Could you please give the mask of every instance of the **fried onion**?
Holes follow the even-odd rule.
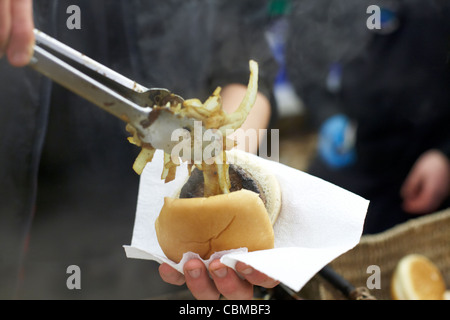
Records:
[[[215,159],[202,159],[202,163],[195,164],[196,167],[203,171],[204,181],[205,181],[204,196],[206,197],[230,192],[229,166],[226,157],[226,150],[235,147],[237,142],[228,140],[226,135],[229,135],[242,126],[253,106],[256,100],[258,89],[258,64],[251,59],[249,63],[250,75],[246,94],[238,108],[235,112],[228,114],[222,107],[221,87],[218,87],[208,99],[203,103],[197,99],[191,99],[175,104],[168,104],[164,107],[154,106],[154,108],[161,108],[168,109],[174,116],[185,118],[190,118],[201,122],[203,127],[207,130],[214,129],[221,133],[223,139],[222,144],[222,148],[219,153],[215,155]],[[143,148],[133,164],[133,168],[138,175],[142,174],[144,168],[147,163],[152,161],[155,150],[151,145],[145,144],[139,139],[136,129],[129,124],[126,129],[132,136],[128,138],[129,142],[137,146]],[[161,177],[166,183],[172,181],[175,177],[176,169],[179,164],[172,161],[171,155],[164,153],[164,165]],[[191,130],[191,147],[194,148],[194,130]],[[189,163],[189,168],[192,168],[192,163]],[[206,147],[202,145],[202,151]],[[209,160],[207,165],[206,160]]]

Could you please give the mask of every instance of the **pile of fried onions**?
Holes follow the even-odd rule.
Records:
[[[222,107],[221,89],[219,86],[210,97],[203,103],[197,99],[186,100],[175,105],[168,103],[164,108],[168,110],[177,117],[190,118],[201,122],[203,127],[208,130],[209,129],[218,130],[223,138],[222,146],[226,146],[215,156],[215,161],[209,161],[212,159],[202,159],[202,162],[193,164],[203,172],[205,185],[204,190],[204,197],[220,194],[229,193],[230,186],[229,173],[229,165],[226,159],[226,148],[234,147],[236,145],[234,141],[231,143],[226,141],[228,136],[242,126],[254,104],[256,100],[258,89],[258,65],[256,61],[249,60],[250,76],[245,97],[235,112],[228,114]],[[142,143],[138,136],[136,129],[129,124],[126,129],[132,136],[128,138],[129,142],[142,148],[133,165],[133,170],[140,175],[147,163],[152,161],[155,150],[151,145]],[[164,153],[164,165],[161,177],[166,183],[172,181],[175,177],[176,169],[180,162],[173,162],[170,154]],[[191,131],[191,144],[194,143],[193,131]],[[189,168],[192,169],[193,165],[189,162]],[[207,164],[204,160],[209,160]]]

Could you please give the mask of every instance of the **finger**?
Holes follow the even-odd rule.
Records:
[[[187,286],[195,298],[199,300],[218,300],[220,296],[219,292],[216,288],[213,282],[209,276],[207,269],[203,262],[197,259],[193,259],[185,263],[184,268],[185,277]]]
[[[279,284],[279,281],[277,281],[260,272],[249,266],[241,262],[238,262],[235,267],[237,272],[249,282],[254,285],[260,286],[266,288],[273,288]]]
[[[218,260],[215,260],[210,264],[209,269],[211,274],[218,291],[226,298],[230,300],[249,300],[253,298],[253,285],[245,280],[240,278],[232,269],[224,265]]]
[[[421,180],[421,175],[413,169],[408,176],[401,188],[400,195],[401,193],[402,198],[407,199],[416,197],[420,192],[421,184],[422,178]]]
[[[403,204],[403,208],[406,212],[413,213],[418,213],[419,209],[421,209],[423,200],[423,187],[422,183],[418,180],[414,181],[410,179],[402,190]]]
[[[408,212],[414,214],[423,214],[431,212],[439,207],[439,198],[436,192],[431,188],[424,183],[420,189],[420,192],[413,197],[405,199],[404,204],[404,209]]]
[[[159,271],[160,275],[163,280],[164,281],[170,284],[180,286],[184,284],[185,282],[185,277],[179,272],[167,264],[165,263],[164,263],[159,266]]]
[[[418,197],[416,198],[410,198],[405,200],[403,204],[403,207],[406,212],[413,214],[421,214],[426,212],[426,200],[422,197]]]
[[[10,11],[11,13],[10,4],[10,0],[0,0],[0,58],[2,57],[6,50],[7,43],[8,43],[11,26],[11,20]]]
[[[32,0],[14,0],[11,4],[11,14],[12,18],[10,35],[7,52],[8,58],[11,64],[18,67],[27,65],[31,58],[33,49],[34,37],[33,31],[34,27],[32,5]]]

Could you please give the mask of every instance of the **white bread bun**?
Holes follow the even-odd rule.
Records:
[[[264,199],[264,203],[272,225],[274,225],[278,217],[281,210],[281,190],[277,178],[265,167],[252,160],[254,156],[242,151],[232,150],[227,153],[227,157],[231,163],[245,171],[250,177],[254,181],[258,184],[260,196]]]
[[[156,232],[159,244],[166,256],[171,260],[177,262],[181,260],[184,253],[189,252],[198,253],[202,259],[207,259],[215,252],[246,247],[250,252],[274,248],[274,237],[273,226],[281,209],[281,192],[277,179],[264,168],[251,161],[250,157],[242,152],[237,152],[233,164],[235,172],[239,171],[240,177],[231,179],[236,190],[229,193],[206,198],[192,196],[179,198],[180,194],[189,193],[185,190],[179,191],[174,198],[166,198],[160,214],[155,223]],[[201,184],[197,181],[186,183],[183,189],[196,189]],[[250,184],[252,190],[254,186],[257,192],[244,188]],[[245,180],[243,184],[241,180]]]
[[[273,229],[263,203],[256,193],[244,189],[233,193],[203,198],[177,199],[167,197],[155,225],[159,243],[166,256],[172,261],[179,262],[185,252],[194,252],[199,254],[203,259],[207,259],[215,252],[246,247],[251,251],[270,249],[274,247],[274,238]]]
[[[416,254],[412,254],[407,256],[406,256],[400,260],[393,274],[391,285],[391,295],[394,300],[443,300],[446,289],[446,285],[443,277],[439,269],[429,259],[422,255]]]
[[[450,290],[447,290],[444,294],[443,300],[450,300]]]

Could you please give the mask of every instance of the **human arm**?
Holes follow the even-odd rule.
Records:
[[[270,101],[263,93],[259,92],[256,101],[245,122],[241,127],[242,130],[256,130],[257,132],[258,140],[256,144],[250,144],[245,146],[247,151],[253,153],[257,152],[259,144],[264,139],[264,131],[261,129],[267,129],[271,115],[271,105]],[[228,113],[235,112],[246,93],[247,87],[241,84],[234,83],[236,84],[231,84],[224,87],[221,93],[223,100],[223,108]],[[232,134],[229,138],[233,138]]]
[[[25,66],[31,58],[33,50],[34,39],[34,35],[33,31],[34,27],[33,16],[32,0],[0,0],[0,58],[5,55],[6,55],[11,65],[18,67]]]

